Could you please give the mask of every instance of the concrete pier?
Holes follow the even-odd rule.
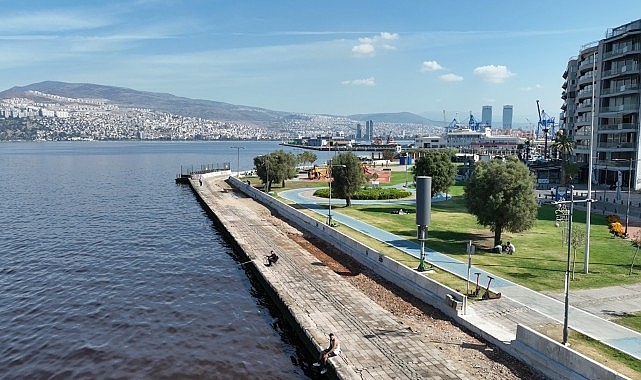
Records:
[[[282,308],[286,310],[315,355],[327,346],[328,334],[333,332],[341,342],[342,354],[330,359],[330,374],[340,379],[471,379],[472,377],[453,360],[446,357],[428,338],[409,329],[396,318],[320,262],[314,256],[292,240],[287,234],[297,232],[285,223],[277,225],[267,220],[271,211],[249,198],[236,192],[221,179],[207,179],[201,187],[197,180],[191,180],[191,187],[227,236],[252,261],[245,265],[253,265]],[[273,266],[265,266],[265,257],[272,249],[280,258]]]

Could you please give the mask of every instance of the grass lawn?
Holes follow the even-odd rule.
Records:
[[[515,255],[496,254],[490,252],[493,242],[493,234],[489,229],[476,224],[476,218],[467,212],[461,196],[455,196],[450,200],[432,203],[432,215],[428,233],[427,247],[463,261],[467,260],[466,243],[471,240],[477,247],[473,260],[474,265],[512,281],[538,291],[546,290],[559,291],[563,289],[564,278],[567,262],[567,242],[563,234],[564,228],[555,226],[555,208],[551,205],[544,205],[539,210],[538,219],[533,229],[522,233],[503,233],[502,240],[512,242],[516,247]],[[592,213],[589,274],[583,274],[583,243],[577,248],[575,278],[571,285],[572,288],[591,288],[632,283],[641,281],[640,270],[628,277],[628,270],[635,249],[628,240],[610,238],[606,217]],[[363,220],[375,226],[410,240],[416,241],[416,229],[415,214],[399,215],[391,213],[400,206],[383,204],[357,205],[347,208],[337,201],[332,210]],[[575,209],[573,228],[585,231],[585,212]],[[413,211],[414,206],[408,205],[402,208]]]

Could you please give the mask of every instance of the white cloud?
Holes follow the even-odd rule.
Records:
[[[358,39],[359,44],[354,46],[351,51],[355,54],[368,55],[372,55],[375,51],[377,47],[389,50],[393,50],[397,48],[389,42],[393,41],[398,40],[400,36],[396,33],[382,32],[380,34],[372,37],[363,37]]]
[[[400,36],[396,33],[382,32],[380,35],[381,39],[386,40],[397,40],[399,37]]]
[[[340,83],[344,85],[365,86],[374,86],[375,84],[375,78],[373,77],[368,77],[370,78],[363,79],[349,80],[343,81]]]
[[[506,66],[501,65],[497,66],[493,65],[488,65],[484,66],[478,67],[473,70],[473,74],[480,76],[486,81],[492,83],[503,83],[507,79],[515,75],[515,74],[509,71]]]
[[[444,68],[436,61],[424,61],[421,66],[421,72],[429,72],[434,71],[441,70]]]
[[[352,48],[352,52],[356,54],[360,54],[365,55],[372,54],[375,50],[374,46],[372,44],[368,43],[364,43],[357,45]]]
[[[451,82],[461,81],[464,79],[463,77],[452,73],[447,73],[449,74],[444,74],[438,77],[442,80],[444,81]]]

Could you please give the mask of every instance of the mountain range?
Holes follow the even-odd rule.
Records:
[[[287,119],[305,117],[305,115],[294,112],[275,111],[263,108],[233,104],[208,100],[179,97],[171,94],[140,91],[127,88],[86,83],[70,83],[54,81],[45,81],[24,86],[16,86],[4,91],[0,92],[0,98],[22,97],[37,100],[41,99],[28,91],[37,91],[48,94],[71,98],[86,98],[103,99],[120,106],[142,108],[184,116],[196,117],[214,120],[247,122],[265,126],[276,125]],[[357,121],[371,120],[377,122],[405,124],[416,124],[442,126],[442,122],[430,120],[419,115],[407,112],[397,113],[379,113],[350,115],[346,116],[332,115],[324,115],[351,119]]]

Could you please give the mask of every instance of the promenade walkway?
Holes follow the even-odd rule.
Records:
[[[497,276],[480,268],[472,267],[471,273],[480,272],[482,283],[486,284],[488,276],[493,276],[491,290],[503,294],[501,299],[468,303],[467,314],[465,318],[481,329],[506,343],[516,338],[516,324],[522,324],[531,328],[562,324],[564,320],[564,302],[544,294],[529,289]],[[634,357],[641,360],[641,334],[607,320],[588,311],[571,306],[568,319],[570,328],[613,347]],[[333,220],[405,252],[417,258],[420,256],[420,245],[370,225],[364,222],[339,213],[333,212]],[[312,197],[313,189],[283,191],[278,195],[290,201],[304,206],[322,215],[328,214],[325,205],[328,200]],[[467,264],[435,251],[426,248],[427,261],[435,266],[463,278],[467,278]],[[632,307],[641,305],[641,294],[626,293],[637,301],[624,303]],[[591,303],[584,300],[589,294],[582,291],[583,303]],[[570,290],[570,305],[573,298]]]
[[[328,333],[334,332],[341,342],[343,354],[331,359],[332,370],[337,377],[343,379],[442,379],[469,379],[473,378],[452,358],[446,357],[429,337],[408,329],[401,321],[360,292],[323,264],[289,237],[287,233],[299,233],[286,224],[276,225],[267,220],[271,212],[250,198],[240,197],[222,180],[206,180],[201,187],[195,180],[191,183],[199,197],[215,215],[224,228],[249,258],[294,317],[297,323],[319,351],[326,346]],[[271,266],[264,265],[264,258],[272,249],[280,258],[276,264]]]

